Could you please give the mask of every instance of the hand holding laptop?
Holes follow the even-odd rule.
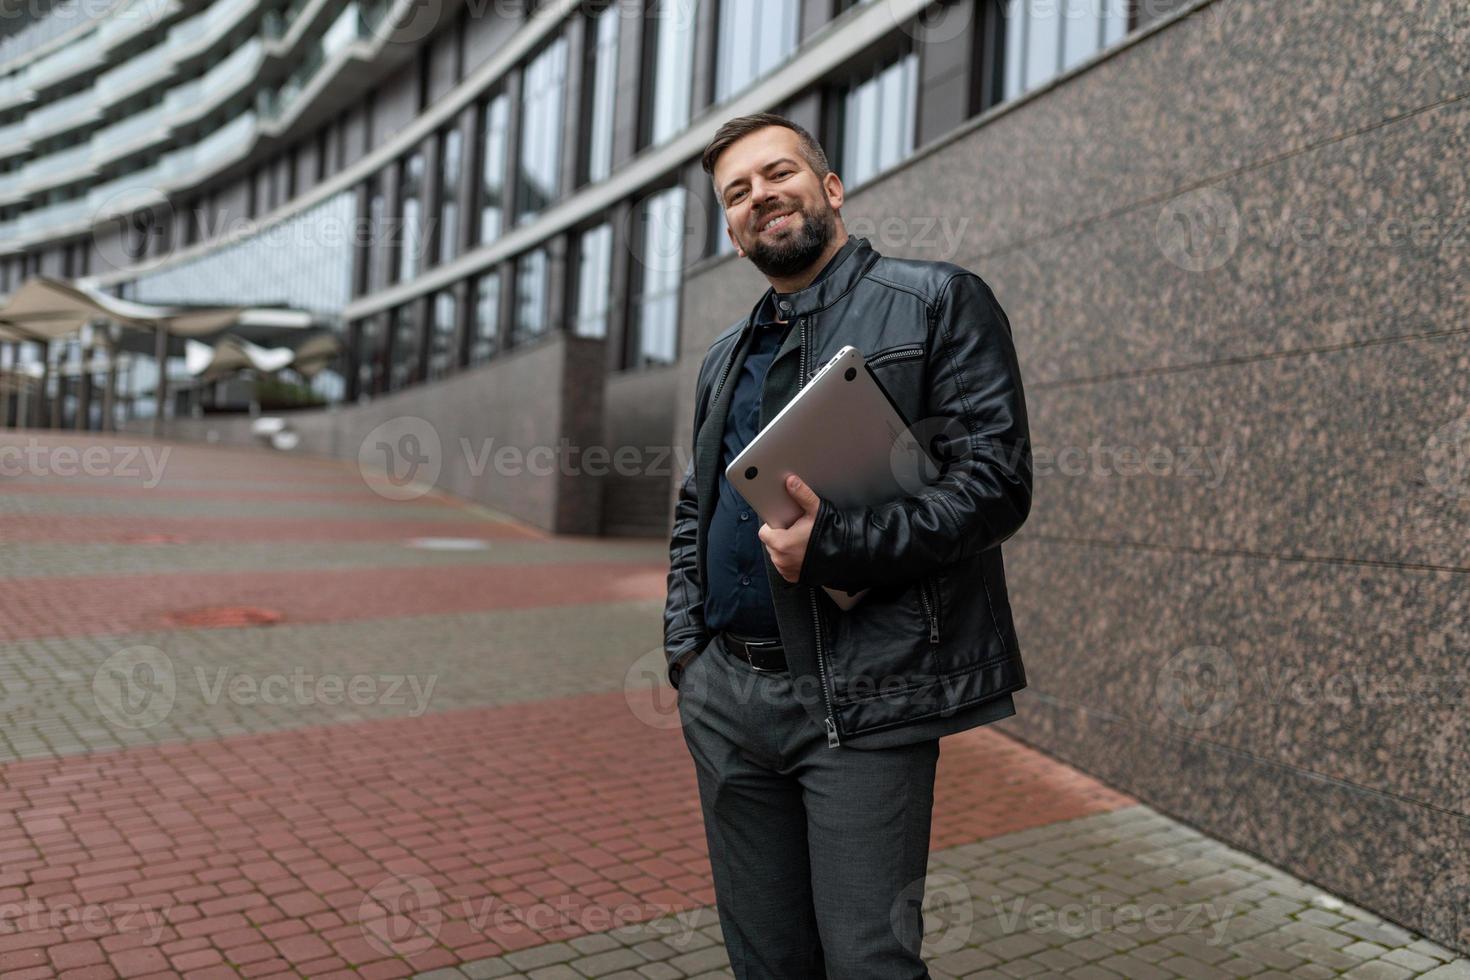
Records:
[[[787,581],[797,580],[821,497],[839,508],[875,504],[904,495],[916,484],[908,463],[929,459],[910,432],[908,426],[855,347],[847,346],[837,353],[726,467],[726,478],[766,522],[759,535],[769,551],[776,546],[771,559]],[[823,586],[841,610],[852,609],[867,590],[849,591]],[[800,472],[799,485],[790,487],[788,478]]]

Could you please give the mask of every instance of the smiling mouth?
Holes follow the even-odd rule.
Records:
[[[757,233],[764,233],[768,231],[777,231],[790,225],[797,212],[793,210],[765,220],[759,228]]]

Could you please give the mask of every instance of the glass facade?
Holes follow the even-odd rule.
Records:
[[[631,367],[649,364],[673,364],[677,351],[678,306],[684,266],[686,190],[682,187],[675,187],[650,196],[644,204],[641,248],[637,251],[642,267],[639,293],[633,305],[636,344],[630,352]]]
[[[479,242],[487,245],[500,236],[504,225],[505,187],[509,157],[509,98],[504,92],[485,103],[482,110],[484,141],[480,196],[480,217]]]
[[[422,153],[416,152],[400,161],[399,170],[400,209],[401,225],[396,240],[398,262],[395,281],[407,281],[416,276],[422,267],[422,253],[424,240],[423,227],[424,158]]]
[[[456,318],[457,306],[455,296],[451,290],[443,290],[434,295],[433,316],[427,367],[429,381],[436,380],[448,376],[457,366],[457,349],[455,343],[457,328]]]
[[[396,391],[416,382],[420,377],[421,331],[417,310],[419,304],[415,301],[396,308],[391,313],[391,333],[389,379],[390,390]]]
[[[788,58],[797,46],[800,10],[799,0],[720,0],[717,40],[715,100],[722,102],[740,92]]]
[[[513,345],[525,342],[541,335],[548,330],[548,309],[549,281],[546,250],[542,248],[526,253],[516,261],[515,310],[511,340]]]
[[[479,276],[476,280],[474,293],[475,307],[469,351],[469,365],[478,365],[492,358],[499,350],[501,275],[499,269],[492,269]]]
[[[567,22],[583,28],[577,64],[570,64],[573,37],[556,24],[502,78],[488,79],[467,112],[438,122],[419,147],[397,145],[364,186],[334,195],[278,225],[123,283],[119,290],[150,303],[285,304],[335,316],[354,299],[422,278],[430,263],[449,263],[542,216],[576,187],[613,178],[615,155],[661,145],[685,131],[694,115],[738,97],[798,54],[804,17],[802,0],[646,0],[646,5],[590,0],[567,8]],[[678,348],[680,290],[688,263],[701,255],[732,254],[722,209],[711,193],[690,197],[679,187],[633,198],[631,187],[574,218],[563,247],[539,234],[513,246],[519,256],[450,284],[434,282],[435,291],[352,323],[352,346],[339,371],[363,395],[449,376],[462,365],[483,363],[506,347],[564,328],[579,337],[621,337],[620,361],[628,367],[674,363]],[[882,37],[855,43],[833,75],[801,91],[783,92],[777,106],[822,121],[834,165],[850,189],[860,187],[906,159],[917,147],[918,49],[924,36],[895,22]],[[1000,54],[996,77],[1007,99],[1043,84],[1125,35],[1128,18],[1124,0],[976,0],[1004,13],[994,36],[974,39],[987,63],[965,66],[976,78]],[[364,114],[339,119],[264,160],[254,161],[249,196],[261,213],[290,202],[299,149],[316,147],[315,176],[324,180],[399,132],[411,109],[390,86],[364,93]],[[184,196],[179,225],[163,229],[193,242],[219,234],[206,216],[234,205],[234,187],[206,184]],[[97,142],[81,134],[56,137],[42,147],[50,159]],[[178,99],[161,87],[124,106],[126,117]],[[632,265],[613,300],[614,242],[632,252]],[[638,187],[667,186],[688,160],[637,177]],[[27,163],[0,158],[0,184],[28,181]],[[689,207],[709,216],[710,241],[690,240]],[[135,258],[168,253],[170,241],[139,235]],[[825,9],[844,20],[874,0],[833,0]],[[31,270],[29,258],[14,270],[0,262],[6,281]],[[639,49],[639,65],[619,59],[628,46]],[[22,213],[0,209],[0,230]],[[615,223],[633,215],[626,242]],[[52,267],[43,245],[34,269]]]
[[[856,187],[905,159],[915,148],[917,92],[917,54],[910,53],[849,87],[843,95],[843,132],[839,174],[847,188]]]
[[[605,337],[607,333],[608,316],[611,305],[611,266],[613,235],[611,225],[605,223],[582,234],[578,246],[577,304],[573,331],[577,336],[592,337]]]
[[[442,263],[450,261],[458,255],[459,227],[459,190],[461,175],[462,137],[457,127],[441,132],[439,145],[440,155],[439,179],[440,197],[440,211],[438,253],[438,261]]]
[[[685,128],[689,121],[691,109],[693,56],[696,45],[696,26],[698,0],[657,0],[651,11],[655,36],[651,119],[649,129],[649,142],[654,145],[661,144]]]
[[[603,180],[611,175],[615,98],[617,82],[617,51],[619,40],[619,25],[622,12],[616,4],[594,15],[589,26],[589,42],[592,52],[587,74],[589,93],[587,104],[588,118],[585,180],[591,182]]]
[[[516,193],[516,222],[522,223],[536,217],[557,199],[560,179],[562,140],[566,99],[567,45],[565,38],[558,38],[524,68],[520,118],[522,125]]]
[[[228,304],[245,305],[284,304],[326,315],[338,315],[351,299],[356,199],[354,191],[348,189],[263,231],[216,250],[137,278],[131,298],[155,304]]]
[[[1006,28],[1004,98],[1013,98],[1046,82],[1124,36],[1128,23],[1126,0],[1009,0],[1006,10]]]

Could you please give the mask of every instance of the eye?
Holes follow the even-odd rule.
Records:
[[[778,177],[783,177],[791,175],[794,172],[790,170],[779,171],[776,175]]]
[[[732,194],[728,200],[727,206],[731,206],[738,202],[743,196],[743,191],[737,191]]]

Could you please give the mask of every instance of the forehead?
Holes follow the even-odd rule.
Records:
[[[785,157],[800,162],[800,138],[795,132],[783,126],[767,126],[746,135],[729,146],[719,157],[714,168],[715,183],[722,189],[732,181],[755,173],[771,162]]]

